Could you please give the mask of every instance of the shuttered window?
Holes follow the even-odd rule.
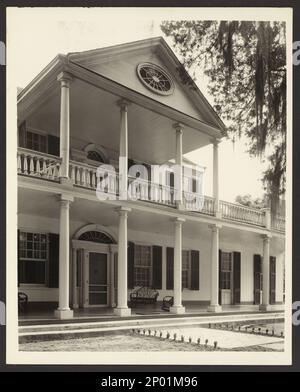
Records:
[[[26,127],[26,125],[22,124],[19,128],[19,143],[20,147],[22,147],[33,150],[41,152],[47,152],[47,135]]]
[[[18,271],[19,283],[24,284],[46,284],[46,265],[48,257],[48,238],[46,234],[19,231],[19,260]]]
[[[198,250],[182,250],[182,289],[196,290],[200,289],[200,253]],[[174,286],[173,283],[174,275],[174,248],[167,248],[167,261],[166,286],[167,290],[173,290]]]
[[[190,251],[186,250],[183,250],[182,253],[182,288],[185,289],[183,288],[189,289],[190,287],[190,270],[191,272],[190,263]]]
[[[134,251],[134,280],[135,286],[139,286],[152,287],[152,261],[151,246],[139,245],[135,244]]]
[[[230,252],[222,252],[221,269],[221,289],[226,290],[230,290],[232,287],[232,253]]]

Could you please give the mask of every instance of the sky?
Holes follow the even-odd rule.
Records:
[[[59,53],[76,52],[158,36],[163,36],[172,48],[172,42],[161,32],[160,25],[162,20],[184,19],[182,10],[174,8],[148,10],[127,8],[118,9],[98,8],[18,8],[8,9],[7,38],[7,51],[14,47],[17,60],[14,66],[17,86],[24,87]],[[257,158],[250,158],[247,152],[246,139],[240,139],[233,144],[230,140],[223,140],[219,145],[220,185],[220,199],[234,202],[237,195],[251,194],[254,198],[263,196],[263,189],[261,179],[265,165]],[[207,195],[211,195],[212,189],[212,145],[185,155],[198,164],[206,167],[204,182],[204,190]],[[200,89],[209,101],[213,102],[213,97],[209,96],[206,86],[208,82],[204,77],[196,81]],[[184,18],[201,19],[203,10],[198,9],[191,12],[185,11]],[[199,11],[199,18],[194,14]]]

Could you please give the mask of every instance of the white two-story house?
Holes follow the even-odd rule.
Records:
[[[154,288],[159,292],[159,302],[167,295],[175,297],[171,313],[184,313],[188,303],[206,306],[210,312],[220,312],[224,305],[260,305],[261,311],[267,311],[271,305],[283,303],[285,232],[283,217],[271,217],[269,210],[253,209],[219,200],[219,166],[223,163],[217,146],[226,133],[225,126],[194,83],[188,79],[179,61],[161,37],[105,48],[58,56],[29,83],[18,95],[18,290],[28,295],[30,305],[47,309],[54,309],[57,318],[72,318],[74,308],[107,307],[121,317],[132,314],[127,300],[133,289],[144,286]],[[198,150],[210,144],[213,151],[213,198],[202,195],[202,181],[206,170],[199,167],[188,175],[180,170],[176,188],[178,198],[174,198],[174,179],[171,161],[180,167],[191,165],[182,156],[194,150]],[[135,163],[144,164],[149,174],[136,185],[134,199],[118,196],[126,194],[129,186],[135,179],[127,168],[131,168]],[[169,165],[161,185],[154,182],[151,169],[155,165]],[[116,196],[100,199],[96,192],[103,180],[98,170],[99,165],[106,165],[106,181],[102,191]],[[239,194],[239,184],[233,180],[231,185]],[[191,208],[191,199],[202,208]]]

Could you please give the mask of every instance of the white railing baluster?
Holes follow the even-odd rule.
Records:
[[[41,176],[41,170],[40,163],[40,159],[41,158],[37,157],[36,162],[36,172],[38,176]]]
[[[26,154],[24,154],[24,174],[29,174],[28,171],[28,158]]]
[[[21,154],[18,154],[17,157],[17,171],[18,173],[22,173],[22,163]]]
[[[42,176],[43,176],[47,178],[49,177],[47,168],[47,164],[46,159],[43,159],[42,170]]]
[[[29,157],[29,174],[33,174],[34,172],[34,164],[33,157],[31,154]]]

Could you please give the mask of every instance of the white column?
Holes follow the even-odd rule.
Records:
[[[121,98],[117,103],[120,108],[120,135],[119,158],[119,200],[127,200],[128,178],[128,107],[129,103]]]
[[[211,252],[211,300],[209,308],[208,306],[208,311],[213,312],[221,312],[222,308],[219,303],[219,229],[222,227],[219,225],[214,225],[210,228],[212,229]]]
[[[261,210],[264,212],[265,216],[265,227],[270,230],[271,228],[271,209],[269,208],[265,208]]]
[[[219,194],[219,146],[220,140],[214,138],[213,143],[213,195],[215,202],[215,214],[217,217],[221,217],[220,211]]]
[[[61,161],[60,174],[61,182],[69,182],[69,160],[70,138],[70,95],[69,93],[70,83],[72,79],[71,75],[65,72],[61,72],[63,73],[59,74],[57,80],[60,81],[61,87],[61,95],[60,118],[60,155]]]
[[[175,128],[176,132],[176,150],[175,161],[177,169],[175,172],[175,181],[174,183],[176,191],[176,204],[178,209],[182,209],[183,207],[183,178],[182,174],[183,168],[183,126],[179,123],[177,123],[172,126]]]
[[[116,314],[122,317],[131,315],[131,310],[127,304],[127,292],[128,288],[127,281],[127,262],[128,248],[127,227],[128,213],[132,209],[122,207],[118,209],[119,219],[119,224],[118,247],[118,287],[117,306],[114,310],[115,314]]]
[[[174,305],[170,308],[170,312],[173,313],[180,314],[185,313],[185,309],[182,305],[182,224],[186,220],[178,217],[175,221],[175,231],[174,262]]]
[[[60,216],[59,259],[59,306],[55,313],[55,317],[62,319],[73,318],[73,310],[70,310],[69,303],[69,284],[70,280],[69,271],[69,262],[70,264],[69,255],[69,246],[70,248],[69,239],[69,215],[70,203],[74,201],[74,198],[66,195],[61,195],[60,200]]]
[[[270,302],[270,238],[272,238],[268,235],[263,236],[263,284],[262,303],[260,306],[260,310],[263,311],[267,311],[271,310]]]
[[[73,267],[72,272],[73,272],[72,277],[72,281],[73,299],[73,309],[77,309],[79,307],[78,303],[78,299],[77,280],[77,250],[78,249],[74,248],[72,250],[72,263]]]

